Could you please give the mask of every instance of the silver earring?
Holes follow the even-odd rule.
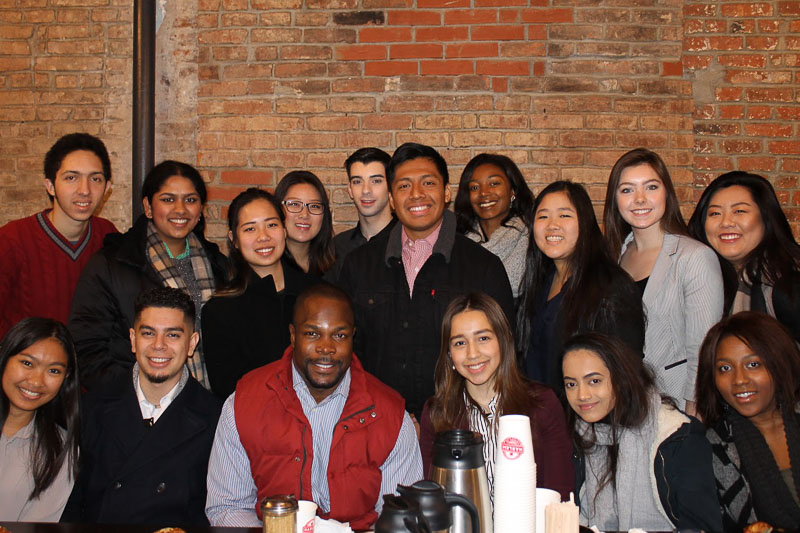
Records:
[[[516,197],[516,196],[512,194],[511,199],[511,203],[513,203],[515,201]]]

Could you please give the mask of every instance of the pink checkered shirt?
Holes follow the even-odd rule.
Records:
[[[419,272],[427,260],[432,254],[434,245],[437,241],[442,226],[441,221],[438,226],[425,238],[414,241],[408,237],[403,226],[401,231],[402,255],[402,259],[410,294],[413,298],[413,289],[415,280]]]

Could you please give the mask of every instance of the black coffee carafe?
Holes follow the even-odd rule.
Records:
[[[387,494],[382,496],[384,501],[382,511],[374,527],[376,533],[431,533],[431,530],[423,514],[420,510],[419,505],[416,501],[404,498],[391,494]]]
[[[404,500],[416,502],[433,533],[448,533],[453,523],[452,511],[456,507],[461,507],[467,511],[471,519],[472,525],[471,533],[480,533],[480,524],[478,512],[472,501],[462,495],[446,492],[442,486],[432,481],[419,481],[410,486],[398,485],[397,491]]]
[[[481,533],[493,533],[491,505],[487,476],[483,456],[483,438],[481,434],[467,430],[458,429],[437,433],[435,437],[431,474],[431,480],[444,487],[446,491],[464,496],[472,502],[477,511]],[[473,518],[466,512],[460,509],[453,509],[453,525],[451,531],[455,533],[469,533],[476,530]]]

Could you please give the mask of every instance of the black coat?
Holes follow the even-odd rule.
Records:
[[[439,355],[442,321],[445,308],[455,296],[481,290],[494,298],[504,310],[510,322],[514,324],[513,296],[504,266],[498,257],[455,231],[455,216],[447,210],[432,254],[420,270],[415,281],[413,298],[410,294],[401,256],[401,224],[397,224],[389,233],[376,237],[350,253],[345,259],[339,283],[354,301],[356,325],[354,349],[366,370],[399,392],[406,400],[407,409],[419,417],[425,400],[434,394],[434,368]]]
[[[130,373],[87,394],[82,399],[81,469],[61,521],[121,524],[146,524],[159,527],[170,526],[208,525],[205,513],[207,466],[222,403],[190,376],[184,388],[152,427],[145,427]]]
[[[234,391],[237,382],[246,372],[280,359],[290,342],[288,327],[291,322],[296,297],[307,287],[322,281],[318,278],[302,272],[283,260],[284,289],[280,294],[276,292],[272,276],[260,278],[253,272],[246,291],[238,296],[214,296],[204,306],[201,319],[203,335],[203,352],[212,392],[224,400]]]
[[[89,390],[103,380],[113,380],[116,376],[128,374],[135,361],[131,348],[129,332],[134,322],[134,302],[140,291],[163,286],[163,282],[146,257],[147,218],[142,215],[125,234],[109,234],[104,241],[104,247],[91,258],[78,281],[73,299],[68,328],[74,339],[78,359],[81,384]],[[210,262],[216,282],[220,283],[226,278],[227,260],[216,245],[198,236]]]

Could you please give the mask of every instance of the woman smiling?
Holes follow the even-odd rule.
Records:
[[[708,428],[707,435],[714,453],[714,470],[726,531],[739,531],[749,523],[759,520],[787,530],[797,530],[800,526],[800,415],[797,411],[800,398],[800,353],[791,335],[777,320],[762,313],[742,312],[724,319],[710,330],[702,346],[697,384],[698,410]]]

